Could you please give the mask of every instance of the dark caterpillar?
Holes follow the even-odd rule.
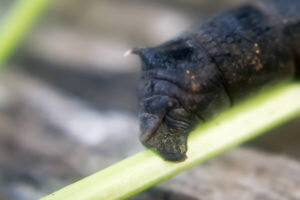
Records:
[[[142,76],[138,90],[140,126],[142,133],[140,139],[144,145],[154,149],[166,160],[179,161],[186,159],[187,143],[187,137],[190,131],[197,125],[206,121],[250,95],[267,86],[290,79],[300,72],[300,0],[267,0],[252,2],[224,13],[207,22],[197,26],[174,39],[156,47],[150,48],[133,49],[132,53],[138,54],[142,61]]]

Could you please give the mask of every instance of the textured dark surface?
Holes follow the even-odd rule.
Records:
[[[296,0],[287,2],[279,1],[267,1],[268,7],[261,3],[246,4],[224,13],[202,24],[195,27],[176,38],[156,47],[140,49],[134,49],[133,53],[138,54],[142,61],[142,76],[138,92],[139,100],[139,115],[142,134],[141,141],[145,146],[153,148],[168,160],[184,160],[187,149],[186,142],[188,134],[196,125],[210,119],[225,109],[261,90],[295,77],[297,65],[298,53],[300,13],[300,2]]]

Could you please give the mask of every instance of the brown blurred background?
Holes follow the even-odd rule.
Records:
[[[151,0],[55,0],[22,43],[0,74],[0,200],[9,199],[37,199],[60,188],[106,167],[143,149],[138,140],[138,129],[136,88],[140,73],[138,57],[133,56],[123,57],[124,52],[133,47],[153,46],[172,38],[192,25],[208,18],[220,11],[242,4],[244,0]],[[225,199],[262,199],[267,200],[300,199],[300,119],[296,119],[253,141],[179,175],[132,198],[137,199],[206,199],[210,200]],[[14,1],[0,0],[0,22]]]

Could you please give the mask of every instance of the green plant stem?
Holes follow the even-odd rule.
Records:
[[[31,27],[31,26],[35,21],[39,15],[47,6],[50,0],[18,0],[13,6],[12,10],[10,11],[4,19],[0,29],[0,65],[4,65],[3,64],[14,49],[19,43],[22,38]]]
[[[259,135],[268,130],[285,122],[290,119],[300,115],[300,83],[290,83],[279,87],[252,99],[224,113],[216,119],[204,125],[197,128],[189,137],[187,159],[183,162],[176,163],[164,161],[156,154],[150,150],[143,151],[92,175],[66,187],[41,199],[43,200],[88,200],[99,199],[103,200],[108,199],[123,199],[131,196],[199,163],[209,159],[231,148]]]

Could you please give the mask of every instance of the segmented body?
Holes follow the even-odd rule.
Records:
[[[183,160],[187,151],[186,142],[188,133],[198,124],[210,119],[219,113],[252,94],[264,88],[295,77],[300,71],[300,0],[268,0],[253,2],[231,10],[193,28],[174,39],[156,47],[133,50],[142,58],[142,76],[138,92],[139,100],[139,115],[141,123],[141,140],[143,144],[156,150],[167,160]]]

